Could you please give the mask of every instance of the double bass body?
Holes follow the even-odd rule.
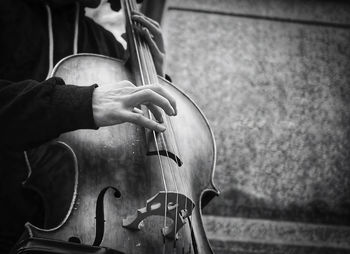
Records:
[[[178,115],[169,119],[172,127],[167,129],[165,137],[171,144],[164,149],[181,160],[181,167],[178,160],[164,154],[154,153],[154,145],[150,142],[153,133],[143,128],[129,123],[108,127],[103,127],[96,130],[81,130],[65,133],[45,147],[29,152],[29,159],[32,163],[32,173],[25,185],[36,190],[43,196],[47,212],[46,230],[27,223],[26,228],[30,236],[41,238],[78,242],[83,244],[108,247],[127,253],[212,253],[204,231],[201,215],[201,206],[218,193],[213,183],[213,178],[216,154],[215,142],[207,121],[195,104],[181,91],[165,80],[159,77],[159,84],[167,89],[177,101]],[[95,83],[100,86],[115,85],[120,79],[135,82],[132,74],[123,62],[108,57],[91,54],[79,54],[64,59],[55,67],[53,75],[61,77],[68,83],[84,86]],[[191,216],[184,217],[182,227],[176,229],[177,234],[169,237],[164,237],[164,229],[174,227],[175,222],[171,219],[166,219],[160,214],[146,217],[139,226],[139,231],[125,227],[125,220],[137,214],[137,210],[146,207],[147,200],[166,190],[181,193],[194,203]],[[52,160],[56,163],[45,163]],[[176,201],[170,204],[176,206]]]

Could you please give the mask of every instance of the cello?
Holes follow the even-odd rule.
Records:
[[[30,167],[29,174],[24,186],[38,192],[44,202],[45,210],[45,224],[43,229],[30,223],[26,223],[23,239],[36,239],[36,243],[43,241],[43,249],[51,241],[66,242],[78,246],[86,246],[86,253],[108,253],[99,251],[98,247],[108,248],[113,253],[132,253],[139,254],[152,253],[203,254],[212,253],[203,225],[201,209],[215,196],[219,193],[213,181],[216,157],[216,149],[213,133],[206,118],[197,106],[185,93],[163,78],[157,75],[149,48],[142,37],[135,30],[136,23],[131,18],[131,13],[136,7],[134,0],[121,0],[125,14],[127,37],[131,55],[131,67],[124,62],[113,58],[94,54],[78,54],[64,58],[53,69],[52,76],[61,77],[68,83],[81,86],[96,83],[100,86],[114,84],[120,80],[128,80],[137,86],[158,85],[166,89],[177,101],[177,116],[171,118],[164,114],[162,118],[167,129],[164,133],[158,133],[129,123],[92,130],[79,130],[63,134],[55,140],[30,151],[27,157]],[[147,108],[142,107],[142,112],[150,118],[155,118]]]

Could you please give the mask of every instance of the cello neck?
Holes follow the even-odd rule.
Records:
[[[150,50],[148,45],[142,36],[136,31],[135,27],[141,27],[137,22],[133,21],[131,17],[134,10],[136,10],[136,5],[135,0],[122,0],[125,17],[126,28],[127,38],[130,56],[131,60],[132,70],[134,74],[135,80],[137,86],[142,86],[150,84],[156,84],[158,81],[156,69],[153,60]]]

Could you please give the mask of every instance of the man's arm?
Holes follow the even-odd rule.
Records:
[[[94,122],[92,108],[92,94],[96,86],[82,87],[66,85],[62,79],[58,78],[51,78],[45,81],[39,82],[32,80],[27,80],[19,82],[13,82],[4,80],[0,80],[0,145],[4,145],[21,149],[26,149],[42,143],[56,137],[65,132],[77,129],[96,129],[97,127]]]
[[[128,81],[120,81],[117,86],[110,86],[98,87],[94,85],[83,87],[71,85],[66,85],[62,79],[57,77],[41,82],[29,80],[14,83],[9,81],[0,80],[0,144],[23,150],[36,146],[57,137],[62,133],[79,129],[96,129],[102,126],[109,126],[126,122],[131,122],[159,132],[166,131],[163,123],[161,108],[169,115],[176,115],[176,103],[173,97],[161,87],[152,85],[141,87],[136,87]],[[154,120],[146,117],[138,108],[141,104],[146,105],[155,116]],[[122,87],[117,89],[113,87]]]

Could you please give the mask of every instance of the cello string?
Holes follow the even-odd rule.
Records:
[[[140,52],[141,58],[143,62],[146,67],[150,67],[148,68],[151,70],[145,71],[146,75],[146,80],[145,84],[152,84],[156,83],[154,77],[155,76],[148,72],[152,72],[152,65],[149,59],[149,58],[146,57],[146,55],[149,51],[144,41],[139,38],[139,35],[136,39],[139,45],[142,50]],[[164,139],[164,135],[163,133],[159,133],[160,136],[163,142],[162,141],[162,145],[165,147],[166,157],[168,158],[167,163],[172,173],[172,177],[175,185],[176,191],[177,192],[178,192],[178,188],[174,177],[170,163],[170,156],[169,156],[167,147],[166,143]],[[157,120],[153,118],[151,114],[150,115],[150,119]],[[162,115],[163,119],[164,119],[163,113]]]
[[[139,50],[137,46],[136,39],[136,34],[133,27],[133,23],[131,19],[131,7],[135,8],[135,5],[132,0],[125,0],[125,7],[127,14],[127,19],[128,19],[131,32],[132,38],[131,38],[134,44],[136,56],[138,61],[137,62],[139,66],[140,75],[142,83],[142,86],[145,86],[145,82],[141,64],[141,62]],[[155,133],[155,131],[152,131],[153,137],[156,147],[158,158],[160,164],[163,182],[164,188],[166,193],[164,202],[167,204],[167,185],[166,184],[164,171],[160,154],[159,150]],[[166,227],[167,205],[165,205],[164,216],[164,228],[167,228]],[[163,253],[165,254],[165,241],[163,241]],[[148,113],[150,116],[150,112],[148,109]]]
[[[175,144],[174,145],[171,141],[172,147],[172,148],[177,155],[178,153],[181,158],[179,147],[178,149],[178,146],[176,136],[174,131],[171,119],[167,116],[164,117],[165,125],[170,127],[170,129],[168,130],[171,134],[173,139],[175,142]],[[151,76],[155,78],[154,79],[153,83],[160,85],[159,84],[156,71],[155,72],[155,68],[153,68],[149,69],[153,72]],[[148,54],[148,56],[147,60],[150,59],[152,59],[152,56],[149,50],[144,51]],[[176,164],[179,165],[179,162],[177,157],[175,157]],[[167,119],[170,122],[168,123],[167,124]],[[182,179],[181,175],[180,173],[181,181]],[[184,187],[185,185],[182,181]],[[165,144],[167,143],[164,140]],[[151,61],[153,60],[148,60]],[[187,203],[187,198],[186,201]]]
[[[171,121],[170,120],[170,125],[171,131],[170,131],[174,139],[175,143],[175,147],[174,151],[178,150],[177,151],[177,154],[179,154],[179,151],[177,142]],[[153,70],[153,75],[150,77],[155,77],[155,82],[152,83],[158,83],[158,80],[157,75],[155,71],[154,65],[148,63],[148,66],[152,66],[151,71]],[[176,181],[173,182],[175,182],[177,197],[176,205],[177,203],[176,210],[176,216],[178,213],[178,189]],[[163,133],[161,133],[161,136],[164,144],[166,148],[167,157],[169,157],[165,138]],[[149,47],[148,50],[141,51],[141,54],[145,52],[149,54],[149,57],[147,59],[144,55],[143,57],[147,60],[152,59],[151,55],[150,54]],[[176,220],[175,223],[175,232],[174,230],[175,235],[174,237],[176,241],[176,236],[177,228],[176,230],[177,225],[177,221]],[[143,68],[139,67],[140,69],[142,80],[144,77],[144,75],[142,75],[142,69]],[[187,207],[187,196],[185,199],[185,210]],[[181,179],[182,184],[184,187],[183,179],[181,174],[179,174]],[[175,179],[175,176],[173,170],[171,170],[173,179]],[[157,141],[155,136],[155,132],[153,132],[154,137],[156,144],[157,145]],[[135,48],[137,52],[135,52],[139,54],[138,49],[136,45]],[[149,80],[150,81],[149,74],[146,72],[147,75]],[[159,157],[159,148],[157,147],[158,155]],[[176,156],[175,159],[178,166],[178,162]],[[145,85],[144,79],[143,81],[143,85]],[[166,209],[165,211],[165,219],[166,217]],[[140,59],[140,57],[138,54],[138,59]],[[141,62],[142,61],[139,61],[139,66]],[[128,17],[131,17],[130,13]],[[165,119],[167,119],[167,116],[165,116]],[[167,125],[166,121],[164,125]],[[177,220],[177,216],[174,218]],[[133,28],[132,31],[134,33]],[[149,114],[151,116],[150,111]],[[174,149],[174,145],[173,143],[173,147]],[[187,188],[185,188],[185,192]],[[192,205],[192,209],[193,211],[193,207]],[[165,222],[165,226],[166,228],[166,224]],[[135,38],[139,39],[138,37]],[[166,200],[165,203],[167,204]],[[171,166],[170,169],[172,169]],[[168,162],[169,164],[169,159]]]
[[[189,196],[190,191],[189,193],[188,185],[184,184],[184,181],[181,172],[179,167],[179,175],[181,180],[182,186],[186,186],[186,188],[183,187],[183,190],[184,188],[186,195],[185,202],[185,212],[184,210],[186,216],[184,216],[184,218],[188,216],[189,211],[187,208],[187,196]],[[174,148],[174,144],[172,143],[174,151],[179,150],[178,147],[177,141],[175,135],[174,130],[173,130],[170,117],[166,116],[165,115],[165,119],[169,119],[167,120],[170,121],[170,125],[167,126],[171,126],[171,131],[170,131],[173,136],[173,138],[175,142],[175,150]],[[190,236],[192,231],[190,226],[188,222],[187,224],[187,228]],[[193,247],[192,237],[188,238],[190,239],[189,247],[190,249],[192,245]],[[192,201],[191,203],[191,210],[192,212],[194,207]],[[147,51],[150,59],[152,57],[149,51]],[[185,248],[185,243],[183,240],[183,251]],[[155,68],[154,71],[154,75],[157,77],[156,75]],[[158,83],[158,79],[156,81],[156,83]],[[177,161],[177,158],[174,159]],[[177,231],[176,229],[175,232]],[[178,163],[177,164],[178,166]],[[177,227],[177,224],[176,225]]]
[[[144,50],[142,48],[141,40],[139,34],[136,34],[135,40],[139,47],[138,48],[140,52],[140,58],[142,61],[140,62],[144,64],[143,65],[145,69],[145,74],[146,74],[145,78],[147,78],[148,82],[148,84],[151,84],[151,81],[149,73],[146,67],[150,65],[146,63],[147,59],[148,58],[145,58]],[[168,190],[166,189],[164,201],[164,221],[163,230],[167,230],[167,222],[168,202]],[[166,250],[165,231],[162,231],[163,239],[163,254],[165,254]],[[157,148],[157,152],[159,155],[159,151],[157,139],[155,132],[153,132],[155,144]],[[165,183],[165,175],[163,167],[162,169],[162,175]],[[152,119],[152,113],[148,111],[149,118]],[[143,86],[147,85],[144,81]],[[169,160],[167,160],[168,162],[169,164]]]
[[[167,219],[168,199],[168,191],[166,185],[164,170],[162,164],[156,136],[155,131],[152,131],[154,140],[157,150],[157,152],[161,167],[162,175],[163,180],[165,188],[164,213],[164,229],[168,228],[167,227],[166,224],[167,222],[166,217]],[[139,69],[141,74],[142,80],[142,85],[145,86],[144,77],[140,60],[141,58],[139,50],[141,50],[140,43],[139,35],[135,36],[135,34],[134,29],[132,25],[133,23],[131,20],[131,13],[129,8],[128,12],[129,10],[128,17],[129,15],[130,28],[134,37],[135,50],[139,61]],[[165,237],[163,234],[163,254],[165,254],[166,250]],[[134,1],[130,0],[134,9],[136,9]],[[148,113],[151,118],[151,113],[148,109]],[[136,42],[138,42],[139,46],[139,48],[137,47]],[[148,73],[146,69],[146,73],[148,76]],[[130,4],[129,7],[131,7]]]
[[[143,65],[144,67],[147,66],[147,62],[146,64],[147,59],[145,57],[143,49],[142,51],[142,46],[143,46],[140,41],[139,35],[137,34],[136,33],[135,40],[138,45],[138,49],[141,51],[139,51],[141,67]],[[140,73],[141,72],[142,73],[143,83],[142,85],[145,86],[151,84],[150,77],[150,76],[146,68],[145,67],[145,71],[142,70],[144,68],[140,67],[141,69]],[[157,139],[155,131],[153,131],[153,134],[156,146],[158,151],[160,150],[157,141]],[[149,118],[153,120],[154,120],[150,111],[151,110],[148,110]],[[166,183],[165,176],[163,176],[164,180]],[[144,72],[145,74],[145,75],[143,74]],[[168,187],[166,190],[167,191]]]
[[[167,160],[168,164],[174,184],[175,182],[176,194],[176,201],[175,212],[174,233],[174,240],[175,238],[174,245],[174,249],[176,246],[176,235],[177,231],[178,215],[179,209],[178,211],[179,203],[179,188],[178,188],[174,170],[170,163],[170,159]],[[149,50],[145,50],[145,57],[148,63],[151,68],[150,69],[152,81],[152,83],[159,85],[157,73],[156,72],[153,64],[152,56]],[[166,135],[163,133],[160,134],[163,143],[165,147],[165,151],[168,158],[170,158],[168,151],[168,148],[166,140]],[[144,41],[142,42],[143,46],[143,47],[147,49],[147,47]],[[175,156],[176,163],[178,163],[177,159]],[[164,122],[166,117],[164,117],[163,116]],[[165,124],[166,126],[166,121]]]
[[[174,171],[170,163],[170,157],[168,151],[167,143],[165,139],[165,135],[164,133],[160,133],[161,141],[164,146],[166,154],[166,157],[168,157],[167,163],[170,170],[172,179],[174,183],[176,191],[175,217],[174,227],[175,229],[174,234],[174,247],[176,247],[176,236],[178,219],[177,214],[178,216],[179,192],[178,188]],[[148,47],[144,40],[140,40],[141,47],[144,49],[142,51],[143,57],[150,73],[147,73],[147,77],[150,84],[154,83],[159,85],[158,82],[157,74],[156,74],[152,58]]]
[[[129,3],[128,8],[125,9],[128,11],[128,15],[130,27],[132,33],[135,50],[137,58],[138,61],[137,61],[140,73],[141,80],[142,84],[142,86],[145,86],[146,84],[143,72],[141,61],[142,61],[140,55],[139,49],[137,46],[137,35],[134,30],[132,26],[133,22],[131,19],[131,6],[132,4],[134,9],[135,7],[134,3],[130,0],[127,0],[125,1],[128,5]],[[167,192],[167,187],[165,179],[163,167],[162,166],[160,154],[158,146],[157,147],[156,136],[155,131],[152,131],[156,146],[157,152],[159,159],[160,164],[162,171],[162,175],[164,187]],[[148,108],[148,112],[150,115],[150,111]],[[131,3],[129,2],[127,1],[131,1]]]
[[[181,180],[182,188],[185,192],[185,197],[186,197],[184,202],[185,206],[184,205],[185,212],[184,210],[185,213],[183,217],[184,219],[189,216],[188,213],[189,213],[189,209],[187,209],[188,202],[187,197],[191,196],[189,195],[190,191],[189,190],[188,185],[184,184],[183,176],[182,175],[179,167],[178,166],[179,171],[178,175],[179,175]],[[192,231],[192,230],[188,221],[187,220],[187,224],[185,220],[185,223],[188,225],[184,225],[185,227],[186,228],[182,230],[187,230],[189,238],[189,250],[191,253],[191,249],[193,245],[193,239],[191,235]],[[175,141],[175,150],[174,148],[174,144],[171,142],[174,151],[178,150],[178,146],[174,131],[172,128],[171,134],[172,133],[174,141]],[[183,239],[182,244],[182,249],[184,253],[185,247],[185,242]],[[167,118],[167,120],[170,121],[170,125],[171,124],[171,120],[170,117],[166,116],[164,120],[165,122]],[[176,220],[175,235],[174,237],[176,237],[177,227],[177,222]],[[192,201],[191,204],[191,210],[192,212],[194,207]],[[148,52],[149,53],[149,57],[151,57],[150,53]],[[176,162],[177,162],[177,158],[175,157]],[[176,215],[178,212],[179,211],[176,211]],[[186,187],[186,188],[184,187],[185,185]],[[157,81],[158,83],[158,78]]]
[[[165,124],[171,128],[169,130],[175,143],[171,142],[169,143],[172,145],[172,149],[178,154],[180,154],[176,137],[170,117],[166,116],[165,115],[164,120]],[[178,167],[178,174],[180,177],[181,183],[186,194],[185,203],[185,207],[184,205],[185,211],[185,215],[187,218],[189,212],[187,208],[187,206],[188,202],[187,197],[189,197],[190,190],[189,192],[189,186],[184,183],[183,176],[182,176],[180,167]],[[155,77],[155,83],[159,85],[157,74],[154,67],[150,69],[153,71],[153,75],[151,76]],[[145,52],[148,53],[148,59],[153,59],[149,50]],[[188,233],[191,233],[191,229],[189,223],[187,223],[188,229],[190,232]],[[194,207],[192,201],[191,204],[191,210],[192,212]],[[175,156],[175,160],[178,166],[178,160]],[[176,228],[175,226],[175,235],[176,233]],[[192,238],[190,238],[191,240],[191,245],[192,243]],[[184,241],[183,243],[183,249],[184,247]],[[166,144],[164,140],[162,141]],[[166,151],[168,150],[166,147]],[[178,200],[177,198],[177,202],[178,204]],[[176,211],[177,215],[178,211]],[[169,121],[169,123],[166,122]],[[177,227],[177,222],[176,225]]]
[[[155,143],[158,156],[160,163],[162,175],[163,180],[165,188],[164,207],[164,215],[163,228],[165,229],[167,226],[167,220],[166,222],[167,215],[168,191],[166,186],[166,182],[165,177],[163,166],[161,161],[159,149],[155,132],[153,131],[152,130],[153,138]],[[137,43],[137,38],[139,38],[134,35],[135,50],[137,54],[139,61],[139,68],[142,80],[142,84],[143,86],[147,85],[145,84],[143,72],[140,59],[142,58],[138,51],[141,50],[140,45],[137,48],[136,41]],[[163,235],[163,246],[162,250],[163,254],[167,253],[166,252],[166,244],[164,234]],[[148,114],[151,118],[151,114],[149,109]],[[134,29],[131,25],[131,28],[134,34],[134,30]],[[128,17],[131,17],[130,13]],[[148,74],[147,71],[146,74]]]
[[[138,36],[137,38],[138,42],[143,50],[141,50],[141,54],[143,59],[144,57],[144,62],[146,65],[148,72],[146,72],[149,83],[150,84],[154,83],[159,85],[158,82],[158,78],[153,61],[149,48],[150,47],[146,44],[144,38],[143,40]],[[170,157],[168,152],[167,143],[165,139],[165,134],[163,133],[158,134],[160,135],[162,142],[165,148],[166,157],[168,157],[167,161],[175,187],[176,191],[175,217],[175,223],[174,227],[175,229],[174,234],[174,239],[176,240],[176,236],[178,219],[178,208],[179,192],[175,175],[173,168],[171,166],[170,161]],[[174,242],[174,246],[176,245],[176,241],[175,241]]]
[[[185,209],[183,218],[189,218],[189,212],[190,212],[187,208],[188,204],[188,200],[187,197],[190,197],[190,192],[188,184],[185,184],[183,179],[182,172],[180,171],[184,171],[185,168],[181,169],[180,167],[179,170],[178,175],[179,175],[181,180],[182,186],[185,186],[184,191],[185,189],[186,196],[184,204],[185,205],[184,207]],[[175,133],[173,129],[172,122],[170,118],[167,118],[167,119],[170,123],[170,131],[173,136],[174,141],[175,141],[173,145],[173,149],[178,151],[177,153],[179,154],[179,150],[177,141]],[[191,246],[193,246],[192,238],[191,236],[192,230],[190,225],[188,221],[187,224],[185,220],[185,222],[187,225],[184,226],[187,228],[189,236],[190,241],[189,244],[189,254],[191,251]],[[191,214],[192,214],[194,207],[193,203],[191,201]],[[183,252],[185,249],[185,243],[183,240]],[[175,149],[174,148],[175,145]]]

